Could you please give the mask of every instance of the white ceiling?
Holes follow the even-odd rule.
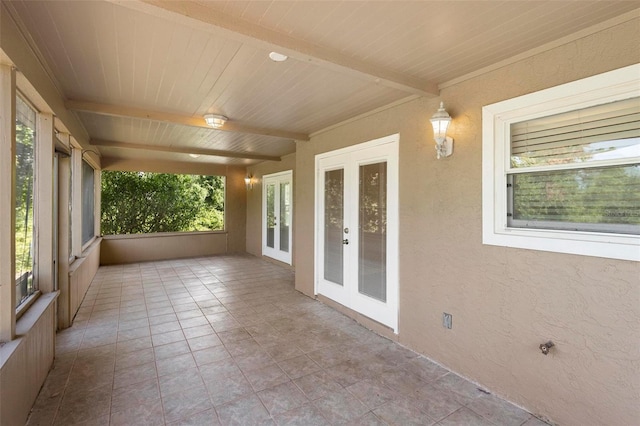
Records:
[[[190,1],[170,2],[142,1],[55,1],[8,1],[10,12],[32,41],[65,99],[97,104],[93,111],[76,113],[104,157],[134,159],[156,159],[244,165],[262,161],[246,155],[280,156],[296,151],[292,138],[267,136],[271,131],[292,132],[307,135],[342,121],[412,95],[436,96],[437,86],[638,8],[636,2],[624,1],[268,1]],[[204,113],[224,114],[230,118],[229,127],[250,132],[226,131],[176,124],[174,117],[200,121]],[[225,151],[225,156],[188,156],[191,149]],[[288,54],[291,58],[281,63],[272,62],[267,55],[273,50]],[[162,121],[133,117],[127,112],[132,109],[147,111]],[[147,147],[151,150],[122,148],[126,144]],[[109,115],[99,112],[109,106]]]

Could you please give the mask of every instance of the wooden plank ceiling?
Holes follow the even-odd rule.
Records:
[[[304,141],[313,132],[410,96],[438,96],[438,85],[478,70],[637,8],[635,2],[579,1],[481,1],[135,1],[56,1],[5,1],[11,13],[47,67],[53,81],[85,127],[95,147],[105,158],[137,160],[153,159],[243,165],[277,158],[295,151],[295,140]],[[206,112],[230,117],[222,131],[203,127]],[[290,56],[285,62],[272,62],[267,55],[273,50]]]

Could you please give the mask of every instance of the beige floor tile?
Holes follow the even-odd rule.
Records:
[[[402,424],[477,425],[544,425],[541,421],[509,403],[479,390],[476,386],[411,351],[373,333],[338,312],[295,291],[292,271],[250,256],[221,256],[101,267],[89,289],[71,328],[58,333],[55,363],[35,403],[28,425],[199,425],[240,424],[316,425],[337,424],[362,425]]]
[[[132,384],[128,386],[119,388],[114,390],[112,395],[111,408],[112,412],[124,411],[133,406],[150,401],[160,400],[160,393],[158,379],[153,378],[144,381]]]
[[[390,425],[406,426],[415,425],[431,425],[435,424],[435,421],[419,410],[407,400],[394,400],[389,402],[388,402],[374,410],[373,413],[379,418]]]
[[[370,410],[356,398],[347,391],[343,389],[330,394],[313,402],[323,416],[333,423],[346,422],[360,417]]]
[[[204,384],[203,380],[198,369],[194,367],[190,369],[185,370],[159,377],[160,390],[163,397],[170,394],[197,387],[201,388]]]
[[[444,419],[438,422],[438,426],[495,426],[495,425],[474,412],[464,407],[462,407]]]
[[[190,352],[184,354],[171,357],[159,360],[156,361],[157,371],[159,377],[170,374],[196,367],[195,360]]]
[[[277,424],[281,426],[321,426],[330,425],[330,423],[321,415],[319,411],[313,404],[309,403],[282,413],[278,413],[273,416]]]
[[[253,369],[249,371],[242,371],[256,392],[290,381],[289,377],[284,372],[277,364],[273,364],[266,367],[258,369]]]
[[[170,423],[169,426],[216,426],[220,425],[217,414],[215,410],[212,408],[193,415],[189,417],[184,418],[175,422]]]
[[[155,354],[155,358],[158,360],[169,358],[187,353],[191,351],[188,343],[184,340],[179,340],[179,341],[171,343],[164,345],[154,347],[153,350]]]
[[[158,399],[141,402],[131,405],[120,411],[111,412],[111,426],[127,426],[131,425],[142,426],[155,426],[160,424],[164,424],[164,415],[161,401],[159,397]]]
[[[204,411],[213,408],[213,406],[206,389],[204,385],[198,385],[189,389],[166,395],[162,397],[165,419],[167,423],[175,422],[182,419],[187,418]]]
[[[260,424],[262,425],[275,424],[271,418],[268,412],[260,400],[256,395],[250,395],[216,408],[222,424],[245,425],[255,425]]]
[[[261,391],[257,393],[266,408],[273,415],[282,413],[299,407],[309,402],[309,401],[304,394],[293,382],[287,382]]]

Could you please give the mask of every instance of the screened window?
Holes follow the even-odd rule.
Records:
[[[518,227],[640,234],[640,136],[640,98],[631,98],[554,115],[510,124],[510,168],[508,172],[508,227]],[[616,164],[610,164],[614,159]]]
[[[161,173],[111,171],[103,171],[101,183],[101,232],[106,235],[155,233],[162,232],[182,232],[224,230],[225,177],[221,176],[165,174]]]
[[[15,265],[16,305],[19,305],[37,290],[37,284],[34,279],[33,273],[34,261],[34,202],[35,152],[34,148],[36,137],[36,111],[21,98],[17,96],[16,103],[16,135],[15,180],[16,184],[15,191]]]
[[[94,170],[89,163],[83,160],[82,167],[82,243],[83,245],[90,241],[95,235],[94,228],[95,221],[94,206]]]
[[[640,260],[640,64],[630,66],[483,107],[483,244],[630,260]]]

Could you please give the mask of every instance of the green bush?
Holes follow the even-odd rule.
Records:
[[[103,234],[135,234],[142,233],[220,230],[224,228],[224,177],[216,176],[205,176],[134,172],[103,171],[101,184],[102,188],[101,202],[102,206],[101,229]]]

